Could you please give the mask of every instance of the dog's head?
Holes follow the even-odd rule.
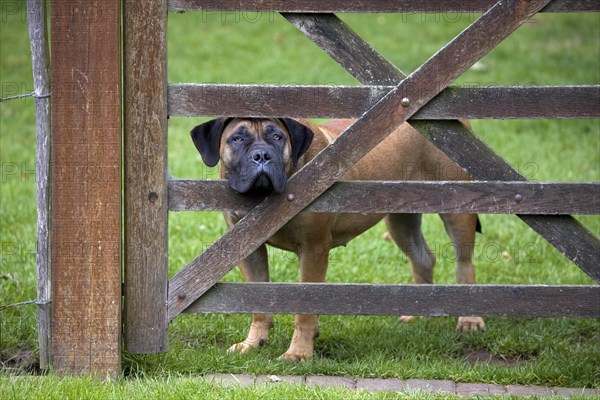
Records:
[[[221,160],[221,177],[228,180],[230,188],[240,193],[268,194],[272,192],[282,193],[285,189],[288,176],[312,142],[313,133],[309,128],[295,120],[286,118],[273,119],[251,118],[218,118],[195,127],[191,132],[192,139],[204,162],[209,166],[214,166]]]

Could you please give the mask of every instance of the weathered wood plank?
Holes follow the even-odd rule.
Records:
[[[411,181],[363,181],[341,182],[336,183],[304,210],[314,212],[381,213],[458,213],[521,214],[600,214],[600,183],[549,183],[527,182],[503,182]],[[169,211],[250,211],[263,200],[236,193],[230,189],[226,181],[218,180],[170,180],[168,185],[169,195]],[[415,168],[413,164],[405,168]],[[438,171],[443,175],[445,171]]]
[[[480,0],[458,1],[436,0],[372,0],[368,1],[352,0],[273,0],[266,1],[260,0],[240,1],[222,0],[169,0],[169,11],[194,11],[215,12],[219,11],[242,12],[248,11],[253,12],[292,12],[315,13],[365,13],[369,12],[386,13],[414,13],[418,12],[431,13],[447,13],[464,12],[477,13],[486,11],[495,4],[495,0]],[[600,5],[594,0],[554,0],[540,11],[545,12],[565,12],[588,11],[600,11]],[[455,16],[447,16],[451,18]]]
[[[541,118],[552,119],[575,118],[600,118],[600,86],[512,87],[487,87],[471,86],[448,88],[437,96],[413,116],[412,120],[433,119],[500,119],[523,118],[532,119]]]
[[[465,168],[474,179],[481,180],[501,180],[526,181],[525,177],[511,166],[492,150],[466,127],[458,122],[448,121],[444,126],[432,121],[413,121],[413,126],[458,164]],[[600,282],[600,241],[577,220],[567,216],[530,216],[517,214],[520,218],[534,229],[563,254],[577,265],[590,276]]]
[[[381,55],[357,34],[344,22],[334,14],[285,13],[281,15],[285,18],[360,82],[366,85],[396,85],[407,76]]]
[[[351,29],[339,18],[333,14],[312,14],[285,13],[281,15],[316,44],[360,82],[367,84],[374,81],[378,85],[397,85],[405,76],[393,64],[388,61]]]
[[[168,112],[170,116],[233,116],[265,117],[282,116],[304,118],[358,118],[394,87],[390,86],[287,86],[192,84],[171,84],[168,88]],[[470,86],[466,87],[448,87],[409,119],[456,119],[563,118],[600,118],[600,86],[495,87]]]
[[[125,144],[125,322],[124,326],[126,350],[131,353],[153,353],[166,351],[168,346],[166,310],[168,257],[167,200],[167,113],[166,96],[167,74],[166,31],[167,15],[165,0],[140,1],[128,0],[124,4],[124,24]]]
[[[52,0],[50,4],[51,24],[51,75],[52,83],[51,110],[51,221],[52,307],[51,342],[53,369],[60,373],[91,374],[116,377],[120,372],[121,336],[121,203],[120,148],[121,142],[120,1]]]
[[[50,308],[51,292],[50,271],[49,214],[50,210],[49,195],[49,174],[50,162],[49,158],[50,118],[50,99],[49,54],[45,0],[27,0],[27,6],[28,26],[32,59],[33,82],[34,86],[36,115],[36,197],[37,219],[36,254],[36,269],[38,309],[38,327],[40,368],[44,370],[50,367],[50,333],[51,315]]]
[[[474,178],[482,180],[526,180],[523,176],[474,135],[458,121],[413,121],[412,125],[457,163],[467,170]],[[379,82],[369,74],[361,73],[360,65],[354,64],[354,58],[349,58],[335,46],[336,41],[351,38],[356,50],[371,58],[371,64],[382,63],[381,67],[393,74],[399,83],[404,78],[404,74],[390,63],[378,54],[365,42],[334,15],[315,15],[303,14],[288,19],[334,59],[363,83],[372,85],[388,84],[389,78]],[[565,255],[596,280],[600,282],[600,267],[597,261],[600,253],[600,245],[597,238],[576,220],[567,216],[557,217],[519,216],[527,223]],[[554,217],[559,225],[565,230],[561,235],[549,222]],[[451,139],[444,141],[444,134]],[[581,258],[581,252],[587,256]],[[466,158],[465,153],[471,155]],[[587,246],[585,251],[583,246]]]
[[[494,285],[397,285],[341,284],[255,283],[218,283],[184,311],[190,313],[255,313],[345,315],[393,315],[462,316],[576,317],[600,318],[600,286]]]
[[[350,87],[322,86],[274,86],[252,85],[170,84],[168,91],[169,116],[236,116],[265,117],[282,116],[312,118],[357,118],[373,105],[394,87],[387,86],[373,87],[364,86]]]
[[[517,216],[524,222],[541,235],[559,251],[568,258],[583,271],[597,282],[600,282],[600,240],[580,222],[574,218],[565,215],[557,216],[546,215],[542,216],[538,216],[518,214]]]
[[[287,192],[295,195],[293,202],[286,194],[270,196],[211,246],[171,279],[169,286],[168,315],[170,320],[179,314],[230,270],[237,262],[250,254],[285,224],[342,176],[344,172],[432,98],[440,92],[462,73],[544,6],[549,0],[508,0],[499,2],[489,11],[476,21],[407,78],[367,112],[331,144],[289,180]],[[410,99],[410,104],[403,107],[405,97]],[[368,128],[374,135],[364,135]]]

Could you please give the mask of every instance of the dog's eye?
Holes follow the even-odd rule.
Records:
[[[272,138],[277,141],[281,139],[281,136],[277,134],[274,134]]]

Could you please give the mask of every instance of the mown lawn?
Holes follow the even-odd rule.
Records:
[[[584,319],[486,318],[486,333],[459,334],[454,332],[455,318],[425,318],[404,326],[392,317],[323,316],[314,362],[293,365],[275,359],[287,349],[293,327],[293,316],[277,316],[269,345],[247,356],[225,354],[228,346],[244,338],[250,316],[238,315],[179,316],[170,327],[170,351],[164,355],[123,355],[124,378],[109,384],[83,379],[16,377],[30,372],[37,353],[36,307],[28,306],[0,310],[0,397],[69,398],[125,398],[182,397],[200,393],[207,398],[283,398],[287,397],[348,398],[351,394],[343,390],[320,390],[294,387],[241,389],[216,388],[196,378],[211,373],[285,374],[304,375],[312,374],[433,379],[506,384],[529,384],[600,388],[600,321]],[[277,14],[185,14],[169,15],[169,82],[338,84],[351,85],[359,84]],[[596,14],[544,14],[535,17],[457,81],[462,85],[539,85],[600,83],[600,17]],[[2,242],[0,265],[0,305],[35,299],[35,145],[33,100],[27,99],[0,103],[0,237]],[[600,125],[598,120],[530,120],[490,121],[472,121],[475,132],[529,179],[537,181],[600,181]],[[482,215],[484,234],[477,237],[475,261],[480,284],[593,284],[592,280],[514,216]],[[344,20],[405,72],[411,72],[477,16],[471,15],[343,15]],[[407,261],[390,242],[381,240],[385,228],[380,225],[331,255],[328,282],[410,283]],[[0,15],[0,69],[1,97],[32,91],[28,37],[24,13]],[[171,276],[226,230],[220,213],[171,213],[170,217],[169,270]],[[217,171],[203,167],[187,133],[203,119],[171,118],[169,125],[169,166],[173,177],[214,178]],[[437,256],[436,282],[454,283],[454,258],[439,217],[425,216],[425,237]],[[278,250],[270,251],[273,281],[297,281],[299,273],[293,256]],[[600,235],[600,216],[577,217],[592,231]],[[224,278],[230,281],[242,280],[236,269]],[[368,398],[368,394],[352,394],[356,398]]]

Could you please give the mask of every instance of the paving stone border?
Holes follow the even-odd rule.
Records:
[[[505,385],[474,383],[457,383],[445,380],[423,380],[413,379],[403,380],[399,379],[361,378],[311,375],[307,376],[290,376],[235,374],[214,374],[203,377],[207,380],[216,384],[248,386],[255,385],[275,385],[283,383],[323,387],[340,387],[352,390],[441,393],[447,393],[465,397],[488,395],[498,395],[505,394],[526,397],[555,395],[567,398],[574,396],[581,396],[600,397],[600,389],[550,387],[523,385]]]

